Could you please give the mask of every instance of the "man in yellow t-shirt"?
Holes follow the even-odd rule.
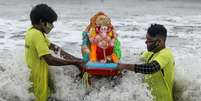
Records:
[[[152,24],[148,29],[146,36],[146,42],[145,42],[147,46],[147,51],[142,54],[142,59],[146,62],[143,64],[119,64],[118,69],[122,70],[123,69],[131,70],[132,71],[145,74],[145,82],[149,85],[151,92],[154,97],[154,101],[173,101],[173,92],[174,74],[174,67],[175,63],[173,54],[170,48],[166,48],[165,42],[166,40],[167,35],[167,31],[165,27],[163,25],[157,24]]]
[[[33,82],[33,86],[30,89],[34,94],[36,98],[35,99],[34,101],[47,101],[48,98],[53,89],[51,80],[50,80],[49,76],[48,65],[56,66],[69,65],[75,65],[79,67],[83,66],[82,65],[82,60],[71,55],[67,53],[60,48],[54,44],[50,42],[46,36],[52,29],[54,26],[53,27],[53,22],[57,20],[57,15],[53,9],[47,5],[45,4],[38,4],[31,10],[30,17],[32,25],[33,26],[29,28],[26,33],[25,40],[25,56],[28,67],[31,71],[30,77],[30,81]],[[59,49],[61,52],[61,54],[64,59],[57,58],[53,56],[50,54],[50,50],[52,50],[56,53]]]

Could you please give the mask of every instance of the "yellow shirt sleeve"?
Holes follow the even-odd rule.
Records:
[[[48,44],[49,46],[49,43],[47,39],[42,33],[36,32],[34,36],[33,34],[33,40],[32,40],[37,52],[39,57],[49,54],[50,54]]]
[[[167,64],[168,64],[169,60],[168,54],[164,52],[159,54],[153,59],[154,62],[154,60],[158,62],[162,70]]]

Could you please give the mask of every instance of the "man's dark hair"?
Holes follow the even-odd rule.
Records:
[[[158,36],[164,39],[165,42],[167,36],[167,32],[166,28],[162,25],[158,24],[150,24],[152,25],[148,28],[147,35],[148,33],[151,37],[155,37]]]
[[[43,22],[47,22],[52,23],[57,20],[57,16],[58,17],[55,11],[50,7],[46,4],[39,4],[37,5],[33,8],[32,9],[30,15],[30,17],[32,25],[37,24],[38,24],[42,21]]]

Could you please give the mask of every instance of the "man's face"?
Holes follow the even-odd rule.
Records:
[[[47,34],[51,31],[54,27],[53,23],[46,22],[43,27],[44,32]]]
[[[152,52],[157,48],[159,44],[158,43],[159,40],[156,38],[152,37],[148,34],[147,33],[146,38],[145,44],[147,45],[147,50]]]

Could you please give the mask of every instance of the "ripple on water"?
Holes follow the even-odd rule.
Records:
[[[9,38],[11,39],[15,39],[20,40],[25,38],[25,36],[21,34],[16,34],[18,35],[14,35]]]
[[[4,31],[0,31],[0,39],[5,37],[4,34],[5,36],[5,32]]]
[[[0,42],[0,45],[3,45],[4,43],[5,42]]]

